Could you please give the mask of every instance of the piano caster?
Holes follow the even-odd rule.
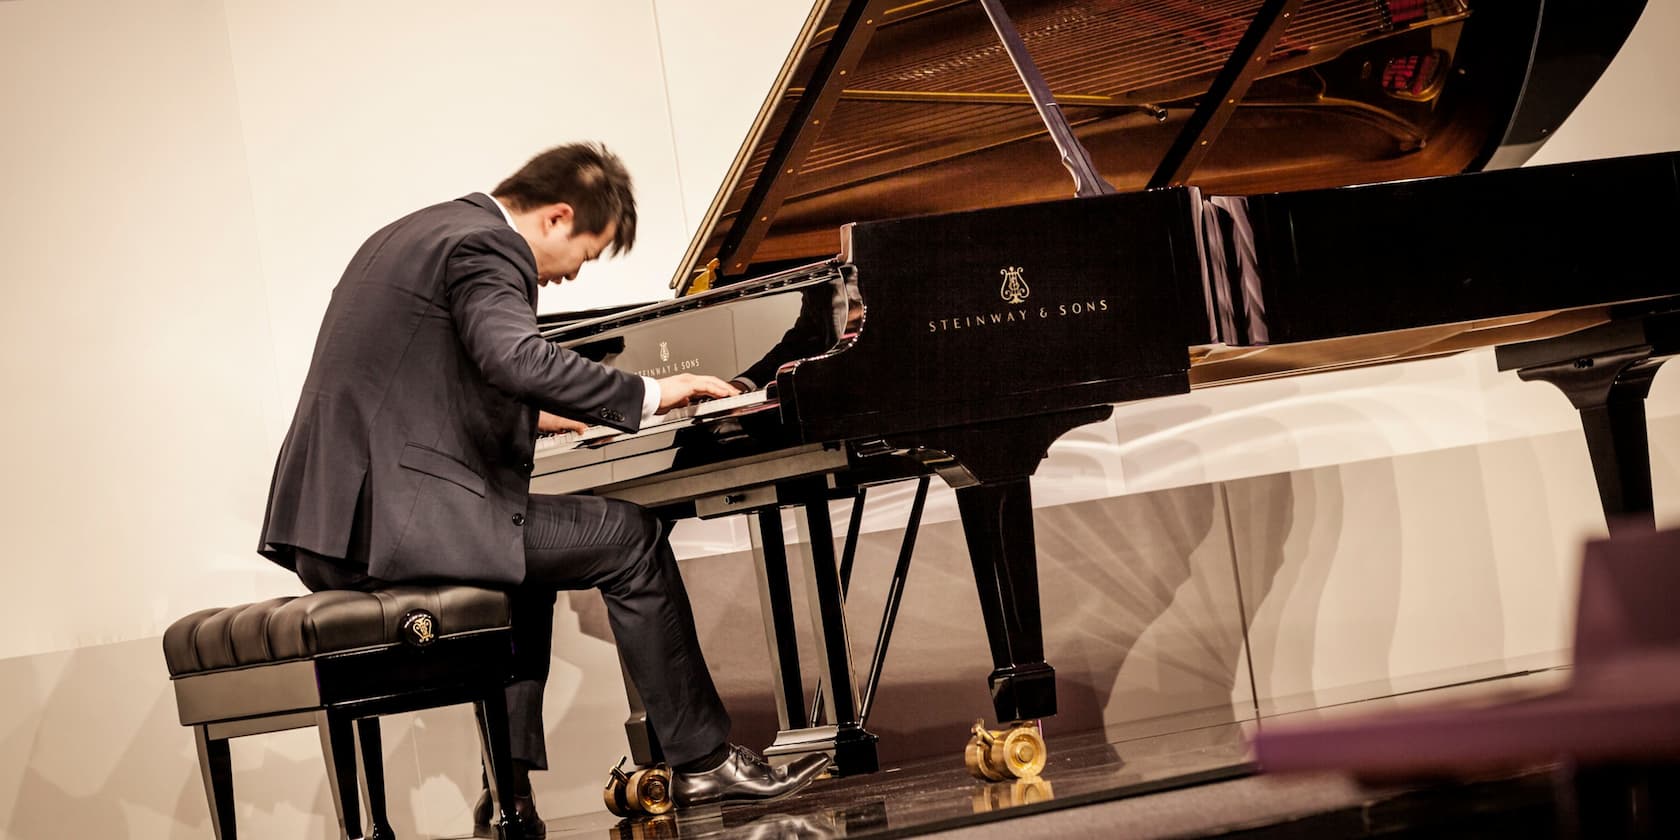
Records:
[[[973,777],[983,781],[994,782],[1015,779],[1025,780],[1036,779],[1046,765],[1048,754],[1047,747],[1036,721],[1019,722],[1006,730],[986,730],[982,720],[977,720],[972,730],[973,734],[965,750],[965,764]]]
[[[626,759],[621,758],[620,762],[611,770],[602,794],[605,806],[613,815],[621,817],[656,816],[670,812],[675,805],[671,797],[672,771],[664,764],[627,773],[622,769]]]
[[[677,840],[681,835],[679,823],[675,813],[649,817],[627,818],[620,821],[608,835],[619,840]]]
[[[988,784],[975,790],[971,800],[974,814],[986,813],[1048,801],[1054,798],[1054,789],[1048,780],[1037,778],[1015,780],[1011,783]]]

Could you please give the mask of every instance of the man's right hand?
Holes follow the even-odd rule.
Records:
[[[736,388],[716,377],[691,374],[680,374],[657,380],[660,392],[658,413],[662,414],[672,409],[684,406],[698,398],[722,398],[736,395],[738,392]]]

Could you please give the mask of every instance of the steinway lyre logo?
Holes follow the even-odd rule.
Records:
[[[670,357],[668,342],[662,340],[659,344],[659,354],[661,362],[668,362]]]
[[[421,609],[415,609],[406,614],[401,622],[401,626],[405,640],[410,644],[417,647],[424,647],[437,640],[437,630],[435,616],[427,610]]]
[[[1000,273],[1004,278],[1000,291],[1001,298],[1006,302],[1012,304],[1024,303],[1030,294],[1030,290],[1023,277],[1024,268],[1017,266],[1001,268]]]

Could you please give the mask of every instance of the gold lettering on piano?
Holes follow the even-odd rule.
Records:
[[[635,375],[653,377],[661,377],[692,370],[700,366],[701,361],[700,357],[696,357],[660,365],[656,367],[632,371]]]
[[[936,333],[1014,324],[1058,318],[1077,317],[1107,313],[1110,307],[1106,298],[1067,302],[1039,307],[1036,311],[1024,308],[932,319],[926,322],[930,333]]]

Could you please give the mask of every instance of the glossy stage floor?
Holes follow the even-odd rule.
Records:
[[[1096,734],[1053,739],[1049,764],[1037,780],[981,784],[969,776],[956,749],[950,757],[914,762],[873,774],[820,780],[794,797],[765,805],[700,808],[664,817],[621,821],[605,813],[549,821],[549,837],[670,838],[888,838],[925,834],[1240,777],[1253,773],[1240,725],[1229,725],[1114,744]]]
[[[1114,732],[1052,738],[1049,762],[1039,781],[984,784],[969,777],[958,752],[861,776],[820,780],[793,798],[765,805],[702,808],[662,817],[623,821],[603,812],[548,821],[549,837],[630,840],[653,838],[809,840],[816,838],[888,838],[929,835],[958,840],[981,838],[1239,837],[1243,838],[1507,836],[1511,830],[1528,837],[1557,837],[1557,784],[1549,768],[1452,783],[1368,786],[1338,775],[1275,777],[1256,773],[1247,745],[1256,723],[1244,720],[1148,737],[1121,738]],[[1563,673],[1554,671],[1357,703],[1303,714],[1338,715],[1446,699],[1465,700],[1488,694],[1527,693],[1555,686]]]

